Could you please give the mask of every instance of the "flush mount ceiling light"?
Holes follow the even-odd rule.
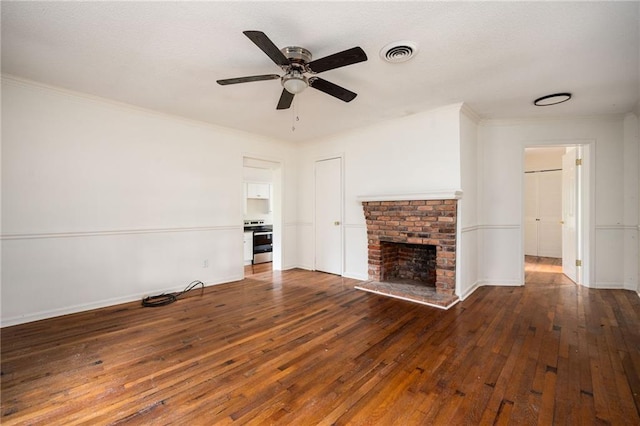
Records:
[[[539,106],[547,106],[554,105],[565,102],[571,99],[572,95],[566,92],[564,93],[557,93],[544,96],[539,98],[534,101],[534,105]]]
[[[396,41],[386,45],[381,49],[380,54],[381,58],[386,61],[392,63],[399,63],[407,61],[417,54],[418,49],[415,43],[408,41]]]

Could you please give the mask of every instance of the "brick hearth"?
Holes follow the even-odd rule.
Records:
[[[454,294],[456,277],[456,233],[457,199],[438,200],[365,201],[362,201],[367,226],[368,242],[368,278],[375,282],[387,282],[399,279],[404,282],[412,281],[419,285],[434,286],[436,295],[434,303],[442,306],[458,299]],[[428,255],[435,250],[435,263]],[[397,265],[398,259],[402,265]]]

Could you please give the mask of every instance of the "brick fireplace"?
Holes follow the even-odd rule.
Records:
[[[459,299],[455,295],[456,265],[457,199],[419,199],[370,201],[363,198],[362,202],[367,227],[368,249],[368,279],[376,283],[397,283],[402,284],[412,292],[419,291],[427,304],[443,307],[448,307]]]

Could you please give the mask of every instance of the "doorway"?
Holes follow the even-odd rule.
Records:
[[[342,157],[317,160],[315,166],[315,270],[338,275],[342,275],[343,263],[342,211],[343,207],[342,182]]]
[[[589,271],[588,254],[588,234],[587,229],[589,190],[588,158],[589,144],[571,144],[524,147],[523,209],[523,283],[527,272],[533,263],[551,265],[575,283],[588,286],[589,275],[583,271]]]
[[[282,269],[283,250],[282,243],[282,165],[281,161],[254,156],[243,156],[243,163],[242,204],[243,218],[245,224],[244,241],[243,266],[245,276],[257,273],[264,273]],[[261,228],[270,228],[272,247],[268,261],[256,263],[256,256],[254,248],[256,243],[255,232],[265,230]],[[261,230],[256,231],[256,224],[260,225]],[[247,226],[249,221],[252,226]]]

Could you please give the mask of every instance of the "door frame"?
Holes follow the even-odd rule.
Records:
[[[241,162],[242,168],[244,168],[246,159],[255,160],[273,163],[275,167],[272,169],[273,173],[273,198],[272,202],[273,214],[273,251],[272,270],[282,270],[284,263],[284,249],[283,245],[284,239],[283,213],[284,199],[284,180],[285,176],[284,161],[279,158],[266,156],[259,154],[242,152]],[[241,179],[241,185],[244,185],[244,179]],[[244,210],[241,203],[240,212]],[[244,279],[244,265],[242,275]],[[243,193],[242,187],[239,193]],[[242,203],[246,202],[243,198]]]
[[[340,233],[340,276],[344,276],[345,264],[345,253],[344,240],[345,242],[344,229],[345,181],[344,177],[345,173],[345,162],[344,153],[338,153],[330,155],[320,156],[314,159],[313,186],[313,267],[316,271],[317,253],[316,254],[317,247],[316,242],[318,229],[317,212],[317,196],[316,192],[317,164],[318,162],[336,159],[340,159],[340,189],[341,193],[339,198],[340,200],[340,217],[339,219],[341,224]]]
[[[525,148],[571,147],[578,147],[578,154],[582,159],[582,165],[579,172],[578,195],[578,203],[577,232],[579,240],[577,253],[577,257],[582,260],[582,266],[578,268],[577,276],[578,280],[577,284],[590,288],[594,282],[595,272],[595,264],[593,255],[595,250],[595,199],[594,195],[595,187],[595,139],[564,139],[562,140],[548,140],[526,141],[522,144],[521,161],[521,243],[520,247],[521,253],[521,283],[525,284],[524,237],[524,217],[525,179],[524,175],[525,165]]]

